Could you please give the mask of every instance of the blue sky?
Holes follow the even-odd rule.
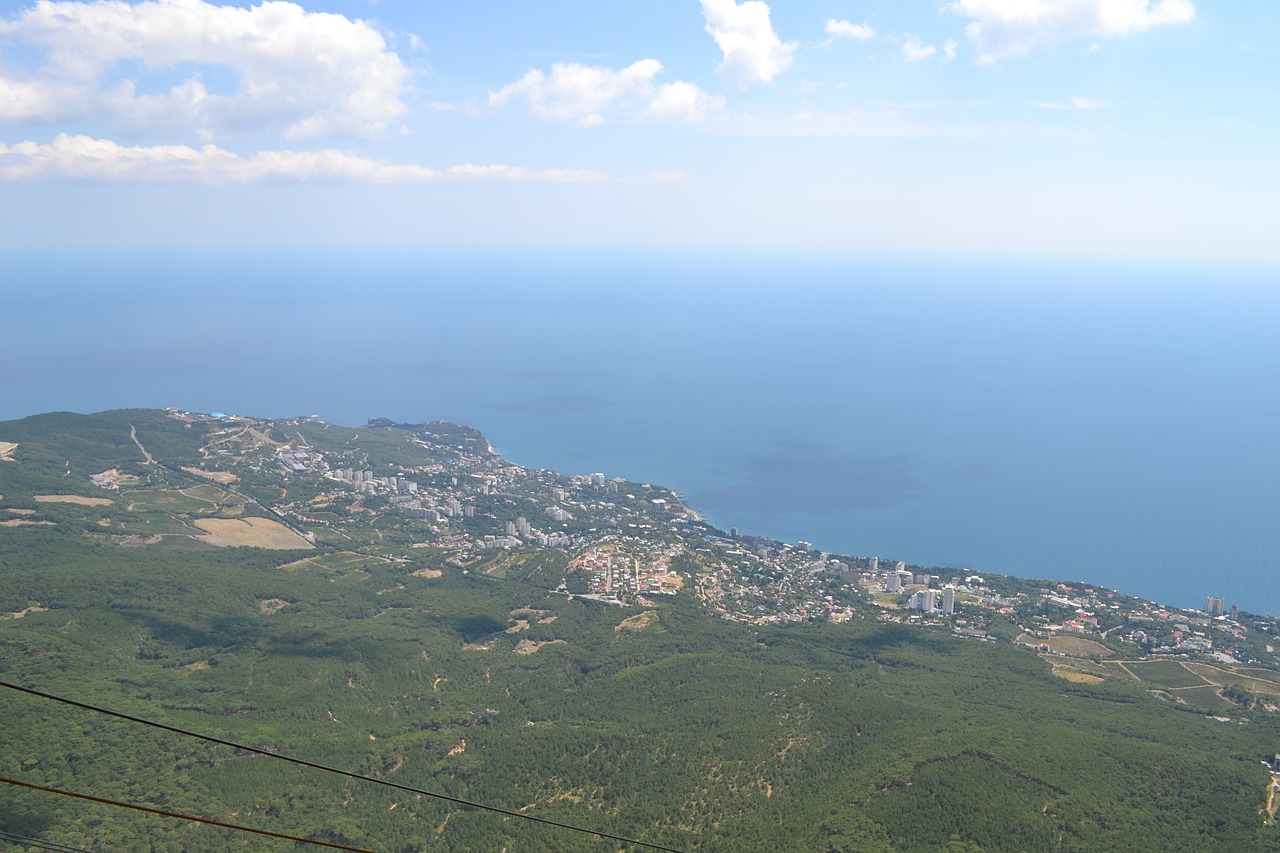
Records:
[[[1280,159],[1277,148],[1280,5],[1271,0],[794,0],[789,3],[729,0],[396,2],[212,3],[198,1],[45,3],[0,3],[0,245],[334,244],[759,249],[898,254],[1280,261]]]

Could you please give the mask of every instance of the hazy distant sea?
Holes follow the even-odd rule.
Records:
[[[1280,498],[1280,292],[1273,275],[1246,270],[820,258],[781,256],[336,251],[7,253],[0,258],[0,419],[46,411],[169,406],[267,416],[314,414],[350,426],[379,415],[412,422],[444,417],[477,426],[509,459],[569,473],[599,472],[674,486],[715,524],[848,553],[1041,577],[1082,579],[1178,605],[1200,607],[1209,593],[1256,612],[1280,613]]]

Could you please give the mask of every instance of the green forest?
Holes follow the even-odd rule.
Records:
[[[197,461],[204,427],[177,427],[157,413],[130,412],[3,423],[0,437],[33,452],[0,466],[0,505],[25,522],[0,531],[0,680],[416,788],[683,851],[1280,851],[1280,828],[1263,824],[1270,772],[1260,761],[1280,751],[1280,721],[1274,713],[1215,719],[1162,700],[1135,682],[1068,682],[1028,649],[867,619],[837,624],[757,626],[717,618],[688,595],[626,608],[554,592],[569,555],[551,549],[498,575],[461,569],[444,551],[423,548],[404,561],[329,562],[328,551],[125,546],[99,532],[140,518],[119,495],[102,507],[33,501],[37,494],[102,495],[84,477],[111,467],[128,472],[161,491],[178,475],[146,463],[128,428],[147,426],[146,449],[175,467]],[[597,851],[641,848],[294,765],[9,691],[0,689],[0,777],[378,851]],[[296,850],[297,844],[0,785],[0,831],[90,850]]]

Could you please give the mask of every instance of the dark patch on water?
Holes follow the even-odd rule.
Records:
[[[739,484],[706,490],[690,497],[692,503],[719,513],[745,512],[749,513],[774,512],[801,513],[812,515],[837,515],[884,508],[923,498],[927,487],[909,456],[901,455],[867,458],[835,453],[828,449],[811,446],[793,446],[775,453],[748,458],[734,466],[743,480]]]

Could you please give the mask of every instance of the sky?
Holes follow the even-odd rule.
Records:
[[[1275,265],[1279,259],[1280,4],[1270,0],[727,0],[402,2],[395,0],[223,3],[188,0],[0,2],[0,247],[358,245],[760,250],[901,255],[1179,260]]]

